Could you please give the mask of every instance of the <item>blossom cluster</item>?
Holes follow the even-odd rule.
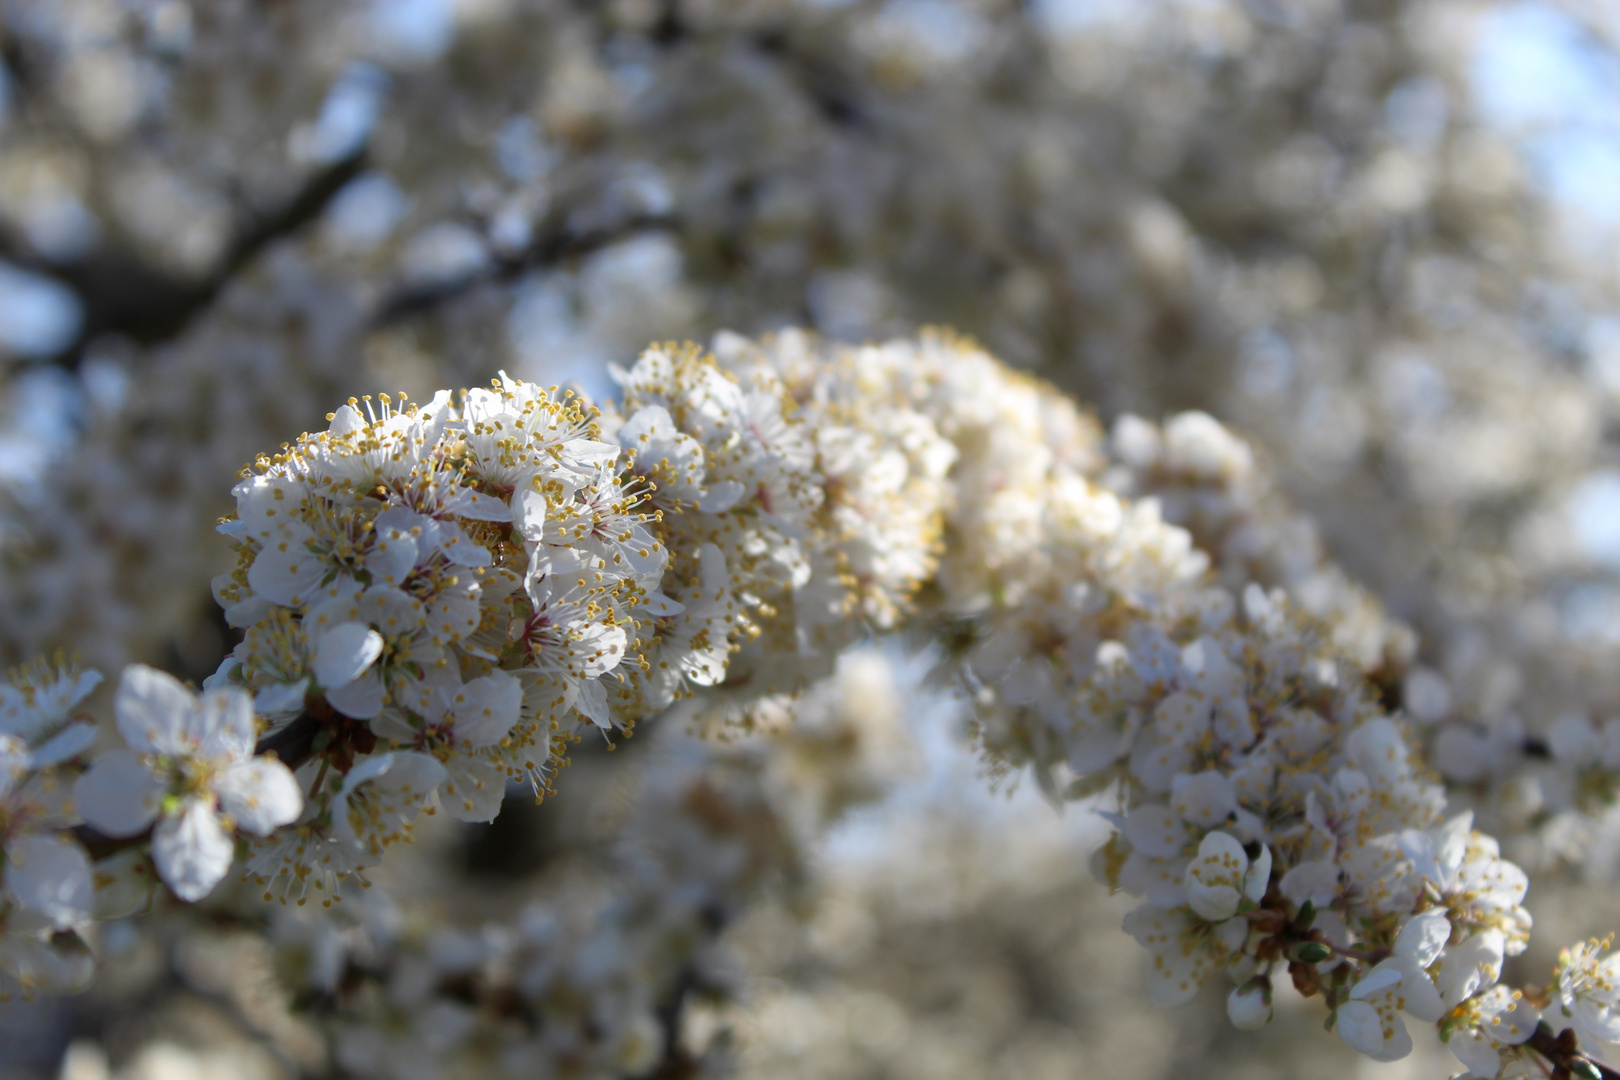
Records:
[[[389,398],[339,407],[329,425],[245,469],[225,532],[239,560],[214,591],[242,640],[199,694],[150,667],[126,668],[115,699],[118,747],[79,767],[97,732],[70,715],[96,681],[69,668],[18,675],[5,715],[15,731],[6,938],[72,956],[69,936],[100,910],[127,912],[152,903],[156,877],[185,902],[208,896],[238,862],[266,901],[336,903],[427,813],[488,823],[511,790],[549,793],[574,741],[593,731],[615,740],[663,712],[746,741],[749,777],[730,797],[670,758],[649,766],[650,819],[667,819],[669,863],[591,929],[536,917],[443,947],[370,974],[388,1008],[461,1019],[432,1028],[441,1050],[493,1025],[516,1035],[512,1055],[592,1056],[598,1069],[651,1067],[652,1019],[720,909],[738,905],[776,866],[764,852],[786,832],[808,835],[897,770],[883,739],[846,721],[862,670],[838,658],[862,638],[895,632],[935,644],[939,676],[960,688],[993,776],[1028,769],[1053,800],[1091,799],[1118,830],[1092,860],[1099,878],[1140,898],[1124,927],[1149,952],[1153,998],[1177,1005],[1219,974],[1233,981],[1228,1014],[1240,1028],[1264,1025],[1282,971],[1305,996],[1321,996],[1343,1041],[1379,1062],[1411,1052],[1405,1017],[1433,1025],[1475,1076],[1536,1056],[1568,1069],[1615,1033],[1613,961],[1589,945],[1568,951],[1548,989],[1502,985],[1502,964],[1528,944],[1527,877],[1426,772],[1404,716],[1388,711],[1374,677],[1400,654],[1401,629],[1319,560],[1217,574],[1209,537],[1249,535],[1261,555],[1289,547],[1262,526],[1280,513],[1253,476],[1246,446],[1199,413],[1104,433],[1068,399],[948,332],[857,348],[787,332],[759,342],[723,334],[712,349],[655,345],[619,376],[624,402],[603,406],[510,378],[414,407]],[[399,1073],[380,1012],[339,1042],[356,1072]],[[1185,494],[1177,511],[1205,536],[1167,521],[1153,488]],[[1579,1043],[1543,1036],[1542,1017],[1563,1018]],[[459,1008],[468,980],[494,1015]],[[559,1020],[560,1001],[585,1009],[573,1024]]]
[[[372,890],[338,913],[279,908],[270,933],[280,970],[292,988],[317,998],[336,1062],[352,1075],[381,1078],[454,1074],[638,1076],[675,1062],[695,1075],[724,1075],[727,1053],[723,1046],[693,1046],[682,1033],[683,1005],[733,996],[741,974],[723,946],[723,934],[767,886],[801,897],[809,887],[804,856],[817,834],[849,808],[880,796],[899,773],[908,738],[897,725],[899,702],[892,665],[880,652],[847,653],[834,672],[790,704],[778,704],[779,733],[723,742],[693,736],[696,704],[685,703],[655,733],[632,772],[633,795],[594,875],[538,899],[529,897],[511,917],[474,923],[423,919],[420,899]]]

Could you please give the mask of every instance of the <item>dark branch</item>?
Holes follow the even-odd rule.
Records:
[[[1526,1044],[1540,1054],[1555,1067],[1554,1077],[1560,1076],[1564,1078],[1597,1076],[1604,1080],[1620,1080],[1620,1072],[1592,1059],[1579,1051],[1575,1034],[1572,1029],[1566,1029],[1556,1035],[1544,1020]]]
[[[274,241],[294,234],[319,217],[336,193],[363,169],[367,158],[363,149],[313,174],[287,202],[265,213],[245,218],[216,269],[201,281],[182,280],[156,268],[126,248],[110,247],[82,262],[59,267],[16,249],[5,253],[10,260],[65,283],[74,290],[83,306],[84,322],[78,337],[56,361],[71,370],[81,362],[88,344],[102,334],[120,334],[142,344],[154,344],[178,336],[199,312],[208,307],[241,270]]]
[[[559,217],[522,252],[497,259],[483,270],[446,282],[423,285],[404,285],[381,299],[371,321],[373,326],[386,326],[427,314],[470,293],[483,285],[513,282],[533,269],[555,265],[566,259],[590,253],[645,230],[678,227],[678,221],[672,215],[643,213],[630,216],[611,225],[577,228]]]

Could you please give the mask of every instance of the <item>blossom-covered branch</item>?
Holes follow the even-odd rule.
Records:
[[[1435,1026],[1475,1076],[1535,1057],[1567,1072],[1592,1068],[1590,1050],[1620,1035],[1614,964],[1593,945],[1568,950],[1547,989],[1500,985],[1501,964],[1528,942],[1527,878],[1422,769],[1412,730],[1386,706],[1377,671],[1404,656],[1403,632],[1324,564],[1293,574],[1234,570],[1231,516],[1203,515],[1202,539],[1114,489],[1164,490],[1177,473],[1242,480],[1246,448],[1206,416],[1114,432],[1115,473],[1100,429],[1068,399],[945,332],[879,346],[845,347],[789,331],[761,343],[723,334],[712,349],[656,345],[619,376],[624,401],[600,404],[509,378],[415,406],[386,395],[340,406],[327,427],[253,463],[236,487],[237,513],[219,528],[236,543],[237,569],[215,581],[215,595],[244,639],[198,695],[151,668],[126,669],[115,702],[122,749],[97,757],[65,798],[29,803],[7,852],[18,868],[16,938],[55,958],[73,953],[21,913],[40,912],[57,932],[90,918],[89,859],[59,828],[77,815],[108,836],[150,836],[150,865],[180,900],[206,897],[238,861],[268,901],[335,903],[429,812],[482,823],[498,815],[510,781],[546,795],[581,736],[614,738],[694,697],[710,724],[763,730],[808,701],[851,643],[894,632],[938,644],[941,674],[960,686],[994,776],[1028,769],[1052,799],[1096,802],[1118,829],[1092,862],[1101,879],[1142,898],[1124,925],[1150,953],[1155,1000],[1185,1002],[1218,973],[1235,981],[1227,1011],[1240,1028],[1267,1022],[1275,978],[1323,1000],[1343,1041],[1378,1061],[1411,1052],[1404,1015]],[[92,682],[63,672],[19,731],[19,782],[42,767],[41,791],[89,745],[61,724]],[[97,864],[103,894],[136,893],[148,850],[138,844]],[[1252,523],[1272,504],[1257,496],[1245,512]]]

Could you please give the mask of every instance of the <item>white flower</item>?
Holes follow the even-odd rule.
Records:
[[[228,870],[234,855],[232,828],[263,835],[298,818],[303,798],[292,773],[276,759],[253,757],[255,730],[251,695],[239,689],[215,690],[198,697],[168,674],[134,664],[124,671],[116,699],[118,729],[132,748],[101,757],[75,784],[76,808],[88,824],[112,837],[136,836],[154,822],[153,858],[161,877],[180,898],[192,902],[207,895]]]
[[[602,591],[585,584],[583,577],[548,575],[531,578],[526,589],[532,608],[519,631],[519,641],[527,653],[529,666],[564,685],[566,700],[600,728],[611,727],[606,694],[599,681],[601,676],[614,669],[624,656],[627,637],[625,630],[615,623],[615,612]]]
[[[1464,813],[1429,831],[1406,830],[1399,835],[1399,845],[1438,899],[1450,909],[1453,924],[1468,931],[1495,930],[1502,934],[1505,953],[1512,956],[1524,951],[1532,919],[1521,905],[1528,887],[1528,878],[1518,866],[1500,858],[1497,841],[1472,831],[1472,813]]]
[[[54,667],[42,663],[12,674],[6,683],[0,684],[0,733],[13,735],[23,740],[30,748],[30,762],[34,768],[44,768],[63,762],[89,748],[96,738],[96,727],[92,722],[72,719],[72,711],[102,680],[100,673],[60,663]]]
[[[327,702],[347,716],[371,720],[393,701],[396,693],[430,675],[439,675],[446,663],[443,649],[434,638],[426,605],[419,599],[394,587],[377,585],[357,595],[335,598],[311,610],[303,622],[315,650],[315,677],[325,685]]]
[[[719,513],[730,509],[744,493],[743,485],[735,481],[721,481],[711,485],[705,485],[705,460],[701,443],[677,429],[667,410],[658,404],[639,409],[618,431],[619,444],[635,455],[631,472],[649,479],[654,486],[648,502],[655,508],[671,512],[690,506],[707,513]]]
[[[1498,981],[1503,963],[1505,939],[1499,931],[1487,930],[1469,936],[1445,949],[1432,970],[1447,1007],[1454,1006]]]
[[[384,717],[372,724],[378,733],[403,746],[409,746],[437,757],[447,774],[438,789],[441,804],[456,819],[471,822],[490,822],[498,815],[505,792],[506,770],[488,751],[506,737],[519,719],[523,694],[519,680],[504,671],[498,670],[454,687],[427,687],[407,706],[408,718]]]
[[[1454,1014],[1448,1045],[1458,1060],[1468,1068],[1471,1075],[1486,1080],[1494,1080],[1502,1069],[1504,1052],[1523,1044],[1535,1033],[1542,1014],[1518,992],[1498,985],[1465,1002]]]
[[[444,767],[430,755],[412,752],[395,752],[366,759],[348,773],[335,801],[333,813],[334,834],[342,841],[358,849],[374,862],[390,844],[410,839],[412,823],[428,799],[447,776]]]
[[[1342,1039],[1354,1049],[1378,1061],[1393,1061],[1408,1055],[1413,1043],[1400,1014],[1405,1012],[1427,1022],[1437,1022],[1447,1011],[1439,991],[1425,969],[1440,955],[1451,929],[1443,910],[1435,909],[1411,918],[1396,936],[1392,955],[1375,966],[1350,989],[1350,1000],[1338,1008],[1336,1026]]]
[[[88,857],[79,845],[62,837],[46,834],[26,834],[9,840],[5,849],[5,886],[21,906],[39,914],[55,929],[61,930],[88,922],[92,914],[94,892]]]
[[[1241,843],[1227,833],[1215,831],[1206,835],[1200,843],[1198,853],[1186,870],[1186,884],[1189,905],[1201,916],[1216,923],[1236,916],[1243,899],[1257,904],[1264,896],[1269,879],[1272,860],[1269,848],[1264,845],[1252,865]]]
[[[1607,1044],[1620,1042],[1620,951],[1599,958],[1600,951],[1608,946],[1608,941],[1589,940],[1561,951],[1557,965],[1556,1005],[1548,1014],[1560,1016],[1586,1042]]]
[[[1150,903],[1141,905],[1126,915],[1123,926],[1150,953],[1149,992],[1154,1003],[1167,1007],[1181,1004],[1191,999],[1213,973],[1242,949],[1248,934],[1248,922],[1237,917],[1215,925],[1182,908],[1164,909]]]
[[[545,546],[579,549],[598,560],[598,569],[609,578],[658,579],[668,561],[668,553],[645,524],[652,516],[638,508],[647,497],[644,483],[637,478],[626,484],[613,463],[597,467],[587,484],[579,489],[571,500],[550,507],[544,523]]]

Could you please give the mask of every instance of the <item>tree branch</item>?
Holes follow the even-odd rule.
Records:
[[[274,241],[292,235],[318,218],[338,191],[366,167],[366,152],[362,149],[313,174],[287,202],[261,215],[249,215],[239,226],[217,268],[200,282],[177,278],[153,266],[125,247],[109,247],[83,262],[57,266],[22,250],[16,243],[8,245],[5,258],[72,287],[83,307],[83,324],[79,335],[54,361],[72,370],[82,362],[87,345],[101,334],[121,334],[141,344],[152,344],[177,337],[200,311],[209,306],[240,271]]]
[[[640,232],[657,228],[678,228],[679,220],[670,213],[643,213],[632,215],[611,225],[577,229],[559,217],[521,253],[496,259],[486,268],[452,281],[420,285],[402,285],[379,302],[370,322],[373,327],[382,327],[425,315],[468,294],[482,285],[515,281],[531,270],[554,265],[564,260],[593,252]]]

